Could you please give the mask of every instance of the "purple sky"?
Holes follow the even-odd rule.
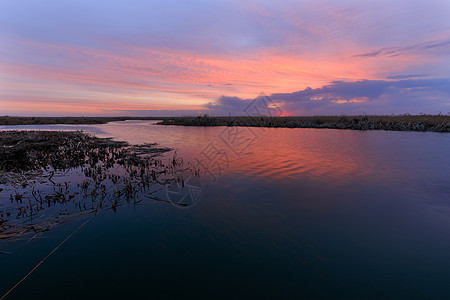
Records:
[[[161,1],[46,1],[12,1],[2,1],[0,12],[0,115],[194,115],[206,112],[213,115],[243,114],[243,108],[263,91],[284,115],[427,113],[450,113],[450,1],[382,1]]]

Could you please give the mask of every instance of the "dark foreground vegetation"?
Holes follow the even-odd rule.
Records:
[[[183,181],[180,171],[184,171],[182,160],[177,158],[175,153],[162,157],[161,154],[172,150],[152,144],[136,145],[104,138],[100,138],[81,132],[33,131],[0,131],[0,241],[16,241],[35,237],[62,223],[108,209],[115,210],[121,205],[130,204],[136,205],[144,200],[172,202],[166,199],[159,198],[154,195],[157,191]],[[171,203],[178,206],[185,206],[187,203]],[[5,246],[0,243],[0,248]],[[0,249],[0,254],[5,251]]]
[[[0,119],[0,125],[37,125],[60,124],[104,124],[109,122],[113,122],[129,120],[163,120],[167,118],[161,117],[97,117],[24,117],[2,116]]]
[[[408,115],[386,116],[321,116],[299,117],[257,117],[253,116],[237,117],[210,117],[206,115],[201,117],[180,117],[163,120],[157,124],[164,125],[203,126],[237,126],[260,127],[310,128],[350,129],[357,130],[379,130],[402,131],[422,131],[445,132],[450,132],[450,116],[446,115]]]

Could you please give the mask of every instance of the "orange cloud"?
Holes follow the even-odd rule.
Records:
[[[351,43],[347,46],[342,46],[338,52],[328,55],[326,59],[316,56],[298,54],[293,51],[282,51],[276,47],[266,48],[237,56],[202,54],[176,49],[157,49],[128,45],[114,41],[106,41],[115,45],[114,50],[102,50],[14,39],[11,43],[26,49],[33,49],[36,57],[25,62],[0,60],[0,97],[7,100],[16,99],[46,98],[59,99],[63,102],[67,99],[77,100],[82,109],[90,111],[95,109],[83,100],[102,103],[103,107],[149,109],[160,107],[175,109],[191,108],[196,109],[222,95],[231,95],[243,98],[253,98],[261,92],[269,94],[292,92],[308,87],[320,87],[332,81],[341,80],[376,79],[382,73],[395,68],[399,70],[416,62],[418,56],[413,54],[395,58],[391,57],[372,58],[352,57],[351,53],[367,51]],[[40,62],[45,59],[52,62],[48,57],[55,57],[55,62],[46,64]],[[360,99],[344,100],[353,103],[363,101]]]
[[[367,102],[369,100],[368,97],[359,97],[361,98],[344,99],[337,99],[329,101],[337,104],[354,103],[360,103]]]

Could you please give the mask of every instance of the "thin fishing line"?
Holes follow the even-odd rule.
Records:
[[[41,265],[55,252],[72,236],[89,222],[92,218],[91,218],[87,220],[77,228],[68,236],[58,245],[43,259],[24,277],[17,283],[7,292],[0,298],[0,300],[3,300],[15,289],[23,282]]]

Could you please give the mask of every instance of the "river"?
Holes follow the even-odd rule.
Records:
[[[200,178],[186,178],[189,189],[190,204],[183,208],[169,203],[146,201],[137,206],[131,205],[99,213],[85,224],[81,220],[63,225],[41,238],[30,241],[8,254],[0,255],[0,294],[4,294],[49,254],[48,258],[10,294],[8,299],[155,298],[191,297],[208,298],[441,298],[450,298],[450,133],[271,128],[215,127],[187,127],[154,125],[154,121],[126,121],[99,125],[0,126],[0,130],[17,129],[83,130],[101,137],[111,137],[134,144],[155,143],[175,149],[177,157],[186,164],[202,169]],[[165,191],[165,198],[181,197],[174,191]],[[9,201],[3,194],[0,201]],[[52,252],[67,237],[66,242]]]

